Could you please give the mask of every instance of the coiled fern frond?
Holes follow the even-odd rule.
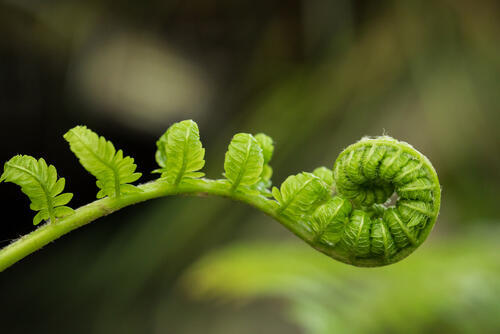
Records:
[[[350,200],[354,209],[348,210],[343,201],[330,201],[330,214],[322,217],[323,221],[332,221],[336,226],[337,215],[348,212],[343,231],[334,237],[341,237],[336,242],[320,239],[322,243],[327,243],[329,247],[336,247],[338,254],[344,254],[353,264],[368,265],[379,262],[392,263],[408,255],[426,239],[439,214],[441,190],[436,172],[427,158],[408,144],[386,136],[374,138],[364,138],[357,143],[350,146],[341,153],[334,164],[333,173],[338,198]],[[323,229],[329,229],[329,223],[322,225],[316,234],[320,237]],[[394,205],[390,204],[392,195],[398,196]]]
[[[231,140],[224,161],[224,179],[212,180],[203,178],[204,152],[197,124],[191,120],[174,123],[157,142],[156,159],[160,168],[154,171],[161,174],[158,180],[137,186],[129,184],[141,178],[133,158],[124,156],[122,150],[117,151],[112,143],[83,126],[77,126],[63,136],[85,169],[97,178],[98,200],[74,211],[64,206],[71,198],[70,194],[60,194],[64,187],[64,178],[58,181],[54,167],[28,156],[18,156],[7,162],[1,179],[19,184],[32,201],[32,209],[40,211],[35,218],[35,224],[45,219],[51,221],[23,238],[0,250],[0,271],[47,243],[72,230],[126,206],[157,197],[178,194],[201,195],[209,194],[227,197],[247,203],[274,218],[299,237],[318,250],[337,260],[357,266],[378,266],[397,262],[411,253],[424,241],[434,225],[440,208],[440,185],[435,171],[428,159],[408,144],[389,137],[364,138],[343,151],[334,163],[333,168],[319,167],[311,173],[303,172],[288,177],[280,187],[272,187],[271,177],[273,172],[270,162],[274,151],[273,139],[263,134],[238,133]]]

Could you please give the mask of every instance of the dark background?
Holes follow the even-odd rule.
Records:
[[[323,165],[331,167],[340,150],[363,136],[387,134],[410,143],[429,157],[436,168],[443,188],[442,213],[428,243],[401,264],[385,270],[379,284],[387,286],[396,275],[415,279],[428,261],[435,261],[435,279],[428,284],[445,284],[441,275],[451,272],[446,263],[455,263],[452,282],[461,282],[445,296],[423,285],[420,297],[429,303],[417,304],[412,294],[395,309],[412,308],[404,322],[395,310],[376,320],[371,312],[350,316],[342,310],[347,298],[354,309],[370,303],[376,309],[390,308],[395,299],[374,297],[348,298],[337,291],[359,291],[358,279],[378,276],[378,270],[356,269],[331,261],[320,264],[332,277],[348,269],[350,277],[334,288],[322,286],[312,273],[276,272],[289,280],[309,279],[309,287],[325,288],[336,307],[295,295],[296,285],[268,287],[270,268],[255,267],[248,255],[234,250],[232,262],[213,250],[249,242],[248,253],[270,248],[278,254],[273,258],[261,257],[262,263],[287,263],[286,248],[316,256],[278,224],[240,204],[221,199],[164,198],[129,208],[69,234],[25,259],[0,275],[0,329],[6,333],[261,333],[401,332],[497,332],[500,327],[496,315],[500,311],[498,278],[500,249],[494,236],[498,236],[500,169],[500,7],[497,1],[245,1],[126,1],[98,0],[4,1],[0,1],[0,162],[20,153],[46,158],[67,180],[67,190],[76,193],[70,204],[75,208],[95,199],[95,181],[78,163],[61,137],[69,128],[82,123],[104,136],[137,160],[142,182],[153,179],[155,140],[175,121],[191,118],[198,122],[208,161],[205,168],[208,177],[220,178],[226,146],[235,132],[265,132],[276,140],[273,183],[278,184],[288,175]],[[1,246],[34,229],[28,201],[14,184],[1,184]],[[225,268],[254,268],[240,278],[217,272],[217,253]],[[409,280],[400,294],[415,292]],[[194,262],[206,266],[190,275]],[[263,275],[258,290],[250,280]]]

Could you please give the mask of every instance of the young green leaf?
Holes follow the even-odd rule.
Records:
[[[306,222],[311,228],[315,232],[316,236],[320,242],[333,246],[340,240],[347,220],[349,219],[352,209],[350,201],[339,196],[335,196],[330,198],[327,202],[317,207],[317,208],[312,215],[310,221]]]
[[[203,177],[204,173],[198,172],[205,165],[204,157],[205,151],[200,140],[199,130],[197,124],[191,120],[187,120],[173,124],[157,142],[158,150],[156,156],[158,162],[162,168],[156,171],[162,173],[162,178],[166,178],[167,182],[177,185],[184,179]]]
[[[259,144],[262,150],[264,158],[264,164],[268,164],[270,161],[272,157],[274,150],[274,143],[272,138],[262,133],[259,133],[254,136],[257,141]]]
[[[269,164],[274,150],[274,146],[272,138],[262,133],[257,134],[253,137],[257,140],[262,150],[264,159],[264,164],[260,180],[255,186],[261,193],[263,195],[269,197],[273,197],[269,189],[272,184],[271,178],[273,173],[273,169]]]
[[[161,168],[154,170],[153,173],[162,173],[166,171],[166,165],[167,160],[166,151],[167,137],[168,139],[169,132],[172,127],[169,127],[165,133],[156,141],[157,149],[155,156],[155,159],[158,164]]]
[[[49,219],[52,223],[57,218],[69,215],[75,211],[65,205],[70,201],[73,196],[71,193],[62,193],[65,186],[65,178],[58,179],[56,168],[52,165],[48,165],[43,158],[37,160],[31,156],[23,155],[17,155],[5,163],[3,175],[0,178],[0,183],[2,181],[15,183],[21,187],[22,192],[30,198],[31,202],[30,208],[35,211],[39,211],[33,219],[33,224],[36,225],[42,221]]]
[[[384,221],[379,218],[374,221],[372,225],[371,236],[372,243],[371,246],[371,252],[378,255],[382,255],[386,258],[389,258],[394,255],[397,251],[397,247],[388,227]]]
[[[269,188],[272,184],[271,179],[273,172],[273,171],[272,167],[266,164],[263,166],[263,170],[261,176],[261,180],[259,183],[259,185],[263,186],[265,188]]]
[[[232,185],[232,190],[236,189],[239,185],[250,186],[258,182],[261,176],[264,164],[264,159],[261,147],[257,141],[252,135],[245,133],[239,133],[234,136],[226,152],[224,165],[225,175]]]
[[[123,193],[129,193],[139,191],[137,188],[129,184],[139,179],[142,174],[135,172],[137,166],[134,163],[134,159],[130,157],[123,157],[123,150],[116,150],[113,144],[84,126],[77,126],[66,133],[64,137],[69,143],[71,149],[85,169],[97,178],[96,184],[100,190],[97,195],[98,199],[106,196],[113,197],[118,197]]]
[[[290,176],[284,181],[279,190],[274,186],[272,190],[273,195],[280,205],[279,211],[287,214],[293,216],[301,217],[306,214],[312,211],[322,202],[328,199],[330,193],[326,184],[319,178],[310,173],[304,172],[299,174]]]
[[[330,187],[332,187],[334,182],[333,177],[333,171],[325,167],[317,167],[313,172],[314,175],[318,177]]]
[[[370,232],[371,220],[368,214],[361,210],[354,210],[351,217],[349,221],[346,225],[341,239],[343,243],[345,248],[357,256],[367,256],[370,252]]]

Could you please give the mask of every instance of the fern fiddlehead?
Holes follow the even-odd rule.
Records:
[[[435,171],[428,159],[408,144],[383,135],[377,138],[364,138],[357,143],[350,146],[341,153],[333,166],[333,177],[337,192],[335,196],[315,212],[311,221],[311,227],[316,233],[318,243],[335,249],[336,256],[341,257],[346,261],[358,265],[376,265],[395,262],[409,254],[424,241],[435,223],[440,207],[440,185]],[[389,202],[394,193],[398,196],[396,204],[388,207],[380,204]]]
[[[44,219],[49,221],[37,229],[0,250],[0,271],[68,232],[124,207],[158,197],[178,194],[223,196],[247,203],[274,218],[299,237],[318,250],[339,261],[358,266],[380,266],[396,262],[407,256],[423,243],[436,221],[440,206],[440,185],[435,171],[430,162],[410,145],[388,137],[365,138],[344,150],[335,161],[333,168],[319,167],[311,173],[305,172],[289,176],[279,188],[271,186],[272,169],[270,163],[274,150],[273,140],[268,135],[242,133],[236,134],[229,145],[224,164],[224,179],[212,180],[204,178],[201,170],[206,162],[197,124],[190,120],[173,124],[158,141],[156,157],[160,169],[153,171],[162,175],[155,181],[136,186],[130,184],[139,178],[133,158],[125,156],[109,141],[83,126],[72,128],[64,137],[85,169],[97,178],[98,200],[75,210],[65,206],[73,195],[62,193],[65,183],[63,178],[58,180],[55,168],[46,164],[44,160],[18,155],[6,163],[0,181],[17,183],[32,201],[31,209],[39,211],[34,220],[35,225]],[[390,201],[396,194],[397,199],[392,206]]]

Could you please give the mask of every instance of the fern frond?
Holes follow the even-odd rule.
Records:
[[[157,163],[161,168],[155,170],[151,173],[162,173],[166,171],[166,165],[167,159],[165,145],[166,147],[167,140],[169,133],[169,132],[172,128],[172,126],[166,130],[166,132],[156,141],[157,149],[155,156],[155,159]]]
[[[128,156],[124,157],[122,149],[117,151],[112,143],[84,126],[77,126],[66,133],[64,137],[68,142],[72,151],[78,158],[80,162],[86,170],[97,178],[96,184],[100,190],[97,195],[98,199],[106,196],[113,197],[118,197],[123,193],[130,193],[139,191],[137,188],[129,184],[139,179],[142,174],[135,172],[137,166],[134,163],[134,159]]]
[[[200,140],[198,127],[191,119],[172,125],[158,141],[156,157],[161,175],[160,179],[136,187],[130,184],[140,178],[133,158],[127,157],[110,142],[83,126],[77,126],[63,135],[86,170],[97,178],[98,198],[109,197],[82,207],[67,219],[59,221],[60,228],[54,229],[47,226],[33,232],[30,236],[0,250],[0,271],[59,236],[105,215],[129,205],[164,196],[183,194],[195,196],[214,195],[228,197],[248,204],[268,214],[316,249],[337,260],[357,266],[378,266],[391,264],[406,257],[422,244],[435,224],[440,206],[441,187],[435,171],[428,159],[408,144],[386,136],[363,139],[345,149],[334,162],[333,171],[321,166],[312,173],[302,173],[288,177],[279,188],[270,189],[273,170],[269,164],[274,150],[273,139],[263,134],[238,133],[234,136],[225,155],[223,180],[197,179],[204,174],[199,171],[204,165],[204,149]],[[19,155],[7,163],[0,181],[16,182],[32,200],[31,209],[39,211],[34,220],[35,225],[45,218],[51,221],[74,211],[64,206],[71,198],[72,194],[62,194],[65,179],[58,180],[55,168],[46,164],[44,160]],[[384,205],[394,193],[400,197],[392,208]],[[332,198],[333,186],[337,194]]]
[[[235,190],[239,185],[248,186],[256,184],[260,179],[263,170],[264,160],[262,149],[256,139],[251,134],[243,133],[239,133],[234,136],[229,146],[225,156],[224,168],[226,177],[232,185],[232,189]]]
[[[272,157],[274,150],[274,142],[272,138],[262,133],[260,133],[254,136],[261,148],[263,153],[264,160],[264,164],[260,180],[256,185],[256,187],[263,195],[269,197],[273,197],[269,189],[272,185],[271,178],[273,174],[273,170],[269,163]]]
[[[316,235],[317,240],[325,244],[333,246],[339,241],[345,228],[345,224],[348,220],[352,211],[352,206],[350,201],[339,196],[336,196],[331,198],[325,203],[319,206],[312,215],[310,221],[306,222],[314,232]]]
[[[330,192],[327,185],[318,177],[310,173],[304,172],[299,174],[290,176],[284,181],[279,190],[274,186],[272,190],[273,195],[280,205],[279,212],[282,212],[292,216],[301,217],[306,214],[313,211],[319,203],[326,201],[330,195]]]
[[[273,170],[272,167],[266,164],[263,166],[263,170],[261,175],[261,179],[259,183],[258,184],[259,187],[266,188],[270,188],[271,184],[272,186],[271,178],[273,174]]]
[[[33,219],[33,224],[37,225],[43,220],[50,220],[52,223],[57,218],[69,215],[73,213],[73,209],[65,206],[72,198],[74,194],[68,193],[62,193],[65,186],[65,178],[58,178],[56,168],[52,165],[48,165],[43,158],[37,160],[31,156],[23,155],[17,155],[5,163],[3,175],[0,178],[0,182],[4,181],[13,183],[19,185],[23,193],[27,195],[31,201],[30,208],[35,211],[39,211]]]
[[[334,182],[332,170],[323,166],[316,168],[313,172],[313,174],[318,177],[326,184],[330,187],[332,187]]]
[[[157,146],[158,150],[156,156],[157,162],[162,168],[156,171],[161,173],[161,177],[166,179],[170,183],[177,185],[184,179],[204,177],[204,173],[198,171],[204,166],[205,162],[204,157],[205,151],[200,140],[199,130],[197,124],[191,120],[186,120],[181,122],[173,124],[157,142]]]
[[[342,236],[342,241],[345,247],[357,256],[366,256],[370,254],[370,229],[372,224],[369,215],[365,212],[361,210],[353,210],[352,214],[349,221],[345,226],[344,232]]]
[[[254,135],[255,140],[256,139],[260,146],[262,150],[264,159],[264,164],[268,164],[270,161],[272,157],[274,150],[274,143],[273,139],[265,134],[261,133]]]

